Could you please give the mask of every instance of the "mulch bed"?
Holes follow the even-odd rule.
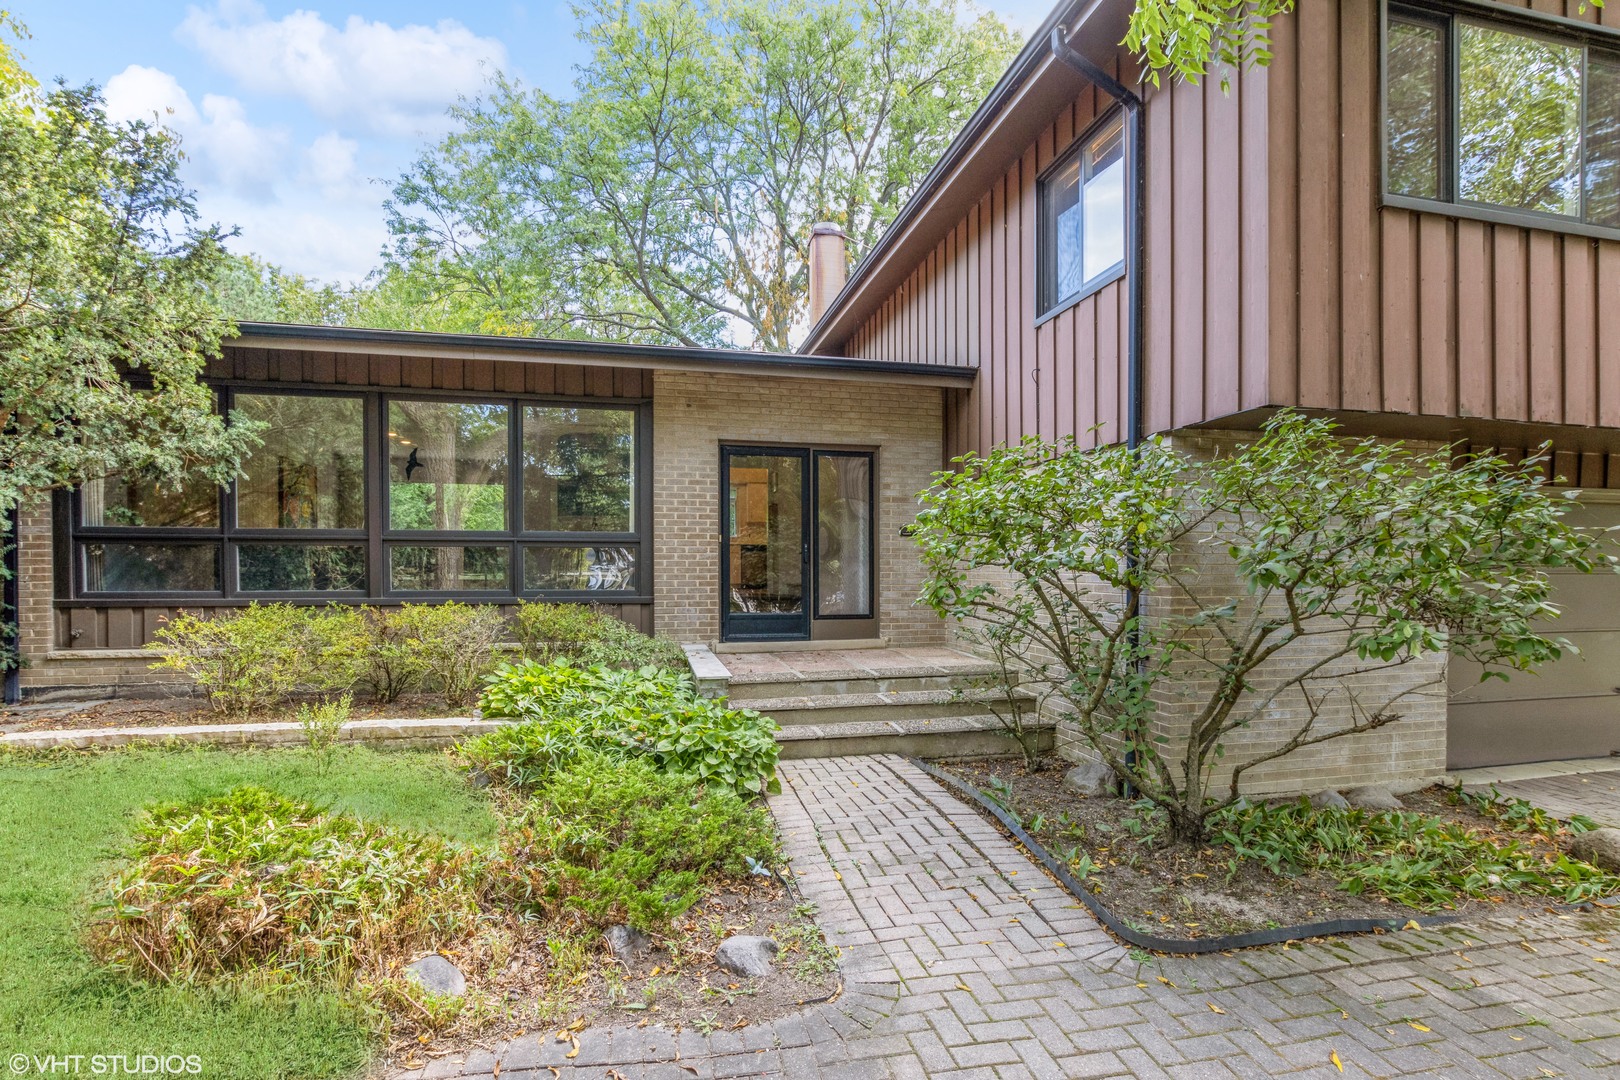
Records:
[[[715,890],[678,920],[667,935],[655,936],[651,950],[638,959],[623,962],[613,955],[600,934],[568,927],[532,925],[516,934],[517,945],[497,962],[495,977],[468,981],[481,1003],[455,1027],[425,1042],[409,1033],[389,1047],[395,1063],[414,1068],[439,1058],[530,1036],[546,1043],[598,1026],[660,1027],[669,1030],[732,1031],[775,1019],[836,996],[841,988],[836,958],[796,896],[773,879],[761,878]],[[771,975],[747,979],[722,970],[712,959],[720,940],[735,933],[774,937],[782,946]],[[465,959],[464,970],[489,970],[490,956]]]
[[[0,707],[0,730],[16,732],[232,724],[244,722],[241,717],[215,712],[201,694],[146,697],[121,697],[103,701],[61,703]],[[352,706],[351,720],[381,719],[434,718],[471,714],[470,709],[450,709],[439,696],[421,694],[407,695],[393,703],[381,704],[357,699]],[[295,699],[281,708],[253,714],[246,722],[260,723],[296,721],[299,699]]]
[[[1344,892],[1333,875],[1316,870],[1293,876],[1278,876],[1252,860],[1239,859],[1221,843],[1201,848],[1168,845],[1145,836],[1146,814],[1135,803],[1119,798],[1087,798],[1065,787],[1062,780],[1071,763],[1050,757],[1033,773],[1018,760],[1005,758],[934,763],[984,792],[993,777],[1012,785],[1012,807],[1036,841],[1072,866],[1085,855],[1094,865],[1083,883],[1122,921],[1138,930],[1166,938],[1187,939],[1218,936],[1339,919],[1405,919],[1437,914],[1499,917],[1551,911],[1551,900],[1507,897],[1461,901],[1442,912],[1418,910],[1382,897]],[[1406,808],[1493,834],[1509,835],[1499,822],[1465,805],[1453,805],[1444,789],[1434,788],[1401,797]],[[1511,833],[1514,840],[1558,852],[1556,843],[1524,833]]]

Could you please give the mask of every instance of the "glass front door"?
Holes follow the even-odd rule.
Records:
[[[875,632],[875,584],[873,458],[871,453],[791,448],[725,447],[722,451],[722,639],[732,641],[850,637]]]
[[[807,603],[810,542],[806,498],[809,452],[802,450],[756,450],[749,448],[728,448],[725,452],[723,486],[725,523],[723,637],[740,640],[809,637],[809,610]]]

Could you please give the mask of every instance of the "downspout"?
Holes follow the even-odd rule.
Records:
[[[1143,365],[1145,314],[1146,143],[1142,100],[1138,95],[1068,44],[1068,29],[1060,24],[1052,29],[1050,47],[1053,57],[1082,75],[1121,105],[1125,116],[1125,134],[1128,150],[1130,210],[1126,223],[1127,361],[1125,436],[1128,449],[1135,451],[1141,443],[1143,423]],[[1127,588],[1125,598],[1126,610],[1139,614],[1141,598],[1137,589]],[[1141,638],[1136,623],[1128,634],[1128,644],[1135,653]],[[1127,766],[1135,766],[1136,751],[1128,750],[1126,757]],[[1135,567],[1134,552],[1126,551],[1128,565]],[[1095,7],[1094,3],[1080,19],[1081,24]],[[1124,794],[1129,798],[1133,793],[1127,781]]]

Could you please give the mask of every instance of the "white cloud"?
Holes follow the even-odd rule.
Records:
[[[117,121],[156,120],[180,136],[182,149],[195,168],[190,177],[193,183],[217,185],[226,190],[262,200],[269,199],[283,159],[288,138],[285,131],[252,125],[240,100],[210,93],[202,98],[200,110],[174,76],[158,69],[133,64],[107,81],[104,92],[108,117]]]
[[[507,61],[505,47],[498,39],[480,37],[456,20],[444,19],[432,26],[410,25],[400,27],[351,15],[340,29],[312,11],[298,10],[278,20],[270,20],[262,6],[249,0],[224,0],[212,9],[192,8],[176,32],[251,92],[300,99],[319,116],[343,130],[402,136],[443,133],[448,127],[445,110],[459,95],[475,93],[484,83],[488,65],[501,66]]]

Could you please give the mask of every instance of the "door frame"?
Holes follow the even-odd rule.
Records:
[[[810,639],[812,610],[815,603],[812,566],[813,456],[810,447],[721,444],[720,453],[718,534],[720,541],[719,579],[720,637],[721,641],[797,641]],[[732,458],[752,456],[792,457],[801,460],[800,521],[801,610],[796,618],[745,613],[734,613],[731,609],[730,474]]]

